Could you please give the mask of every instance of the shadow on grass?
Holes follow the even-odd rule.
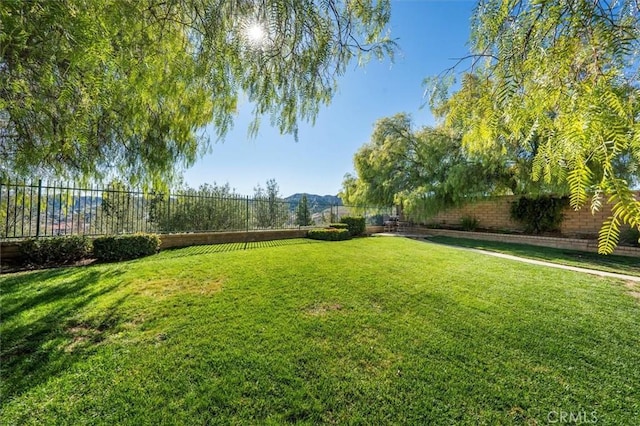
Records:
[[[84,357],[91,347],[105,338],[120,321],[117,315],[118,308],[124,301],[125,297],[116,300],[89,320],[81,317],[83,309],[99,298],[115,290],[119,284],[105,285],[103,280],[123,273],[119,271],[105,272],[93,269],[65,269],[19,274],[1,281],[2,303],[1,317],[2,343],[0,350],[2,382],[0,388],[5,402],[52,378],[67,370]]]
[[[314,244],[321,243],[321,241],[306,239],[286,239],[282,240],[278,240],[251,242],[231,243],[204,245],[193,246],[181,248],[176,248],[167,250],[161,253],[161,257],[168,257],[172,258],[208,254],[247,250],[263,248],[270,248],[286,246]]]
[[[428,241],[448,245],[496,252],[568,265],[633,275],[640,276],[640,264],[637,258],[617,255],[600,255],[595,253],[547,247],[534,246],[522,244],[508,243],[441,236],[434,236],[424,239]]]

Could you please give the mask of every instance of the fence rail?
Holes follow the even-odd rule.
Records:
[[[254,198],[232,194],[222,194],[210,191],[217,188],[208,187],[208,191],[187,190],[164,193],[131,190],[120,185],[103,187],[71,184],[45,184],[40,179],[37,183],[15,182],[0,182],[0,240],[63,235],[82,235],[91,236],[143,232],[166,233],[233,231],[244,231],[268,229],[293,229],[301,226],[320,225],[337,221],[344,215],[362,215],[366,217],[368,224],[381,224],[393,211],[389,208],[383,209],[332,204],[309,203],[309,217],[298,214],[298,203],[269,197]]]

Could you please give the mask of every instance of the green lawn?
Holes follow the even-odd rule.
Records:
[[[238,245],[199,247],[171,251],[137,261],[0,276],[2,319],[2,424],[279,424],[283,423],[390,424],[546,424],[561,412],[596,418],[598,424],[632,425],[640,419],[640,311],[639,288],[619,281],[504,260],[448,247],[400,238],[370,238],[341,242],[286,241],[261,244],[250,250],[237,250]]]
[[[640,276],[640,259],[628,256],[610,255],[600,255],[596,253],[528,245],[478,240],[440,236],[428,237],[428,240],[437,243],[469,248],[473,248],[502,253],[560,264],[636,276]]]

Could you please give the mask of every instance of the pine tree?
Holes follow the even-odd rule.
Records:
[[[298,205],[296,213],[296,225],[303,226],[308,226],[312,224],[311,214],[308,205],[307,196],[303,195]]]

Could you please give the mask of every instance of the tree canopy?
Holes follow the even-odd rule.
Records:
[[[256,227],[264,229],[269,228],[275,228],[282,227],[289,217],[288,206],[281,196],[279,186],[274,178],[266,180],[266,189],[259,184],[254,188],[254,197],[253,214],[255,215]]]
[[[249,131],[256,133],[260,118],[266,114],[280,131],[296,134],[299,120],[313,120],[320,106],[331,101],[337,80],[353,57],[392,54],[393,46],[383,32],[390,15],[387,0],[300,2],[281,0],[246,1],[236,0],[126,0],[58,0],[5,0],[0,3],[0,138],[1,174],[48,173],[65,176],[103,177],[114,171],[133,178],[165,182],[177,164],[189,165],[209,146],[202,129],[210,122],[218,136],[225,134],[231,126],[240,97],[247,97],[254,105],[255,120]]]
[[[569,187],[571,205],[577,209],[587,204],[598,210],[605,200],[613,205],[613,214],[603,225],[600,237],[600,252],[610,253],[618,239],[620,224],[626,223],[636,228],[640,227],[640,203],[631,190],[640,175],[640,87],[638,83],[640,46],[640,9],[636,0],[566,0],[561,2],[546,0],[481,0],[472,18],[471,63],[457,91],[450,93],[440,85],[433,88],[431,100],[433,110],[442,117],[446,126],[461,131],[464,146],[472,152],[505,152],[515,147],[530,150],[533,155],[531,175],[535,180],[566,182]]]
[[[606,202],[613,206],[612,216],[602,225],[599,251],[610,254],[618,241],[620,226],[625,223],[640,230],[640,202],[632,191],[640,182],[640,8],[635,0],[568,0],[560,2],[548,0],[479,0],[472,18],[471,53],[438,77],[427,80],[430,105],[439,122],[435,129],[412,130],[409,116],[397,115],[377,122],[370,142],[357,152],[354,159],[357,176],[345,176],[343,195],[350,201],[381,204],[402,203],[421,216],[485,195],[510,194],[569,194],[571,205],[576,209],[589,205],[595,211]],[[460,67],[469,63],[469,67],[460,73]]]
[[[557,186],[531,180],[528,173],[531,168],[531,156],[521,150],[497,151],[470,151],[463,144],[459,133],[443,127],[414,129],[409,115],[401,113],[394,116],[381,119],[376,122],[370,141],[358,150],[353,159],[357,176],[347,175],[343,183],[343,197],[348,203],[387,206],[394,204],[403,205],[406,212],[417,218],[424,218],[441,210],[491,195],[543,193],[558,190]]]

